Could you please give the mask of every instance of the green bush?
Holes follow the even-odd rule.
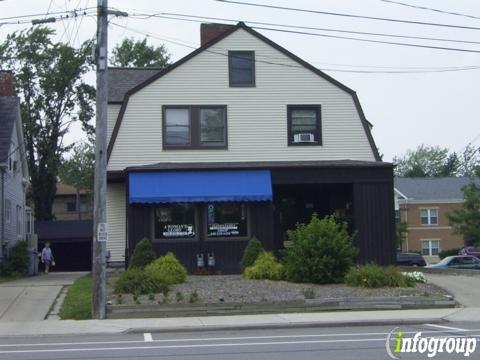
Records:
[[[156,281],[149,277],[144,270],[138,269],[129,269],[121,273],[115,284],[114,291],[118,294],[124,293],[139,294],[144,294],[155,293],[166,290],[164,289],[169,287],[168,285],[159,281]]]
[[[9,276],[13,274],[14,272],[9,261],[8,260],[4,260],[0,262],[0,276]]]
[[[26,241],[18,241],[10,250],[8,261],[10,269],[13,273],[25,274],[28,270],[29,264],[28,249],[28,245]]]
[[[180,263],[173,253],[170,252],[165,255],[160,257],[156,260],[150,264],[145,267],[145,272],[149,278],[156,282],[164,283],[168,285],[179,284],[185,282],[187,275],[187,271],[184,266]]]
[[[152,262],[156,259],[156,254],[152,247],[151,241],[146,237],[136,244],[134,251],[130,260],[129,268],[132,269],[136,268],[143,269]]]
[[[401,273],[398,269],[392,266],[384,268],[375,264],[369,264],[362,266],[352,267],[345,276],[345,284],[352,286],[358,286],[370,288],[393,287],[409,287],[414,286],[415,281]]]
[[[249,241],[246,247],[245,248],[240,264],[242,271],[245,271],[246,268],[252,266],[259,255],[265,251],[263,246],[261,242],[254,236],[249,240]]]
[[[257,258],[252,266],[246,268],[244,272],[244,276],[248,279],[260,279],[279,280],[283,279],[285,270],[283,265],[278,261],[272,253],[267,252],[263,252]]]
[[[310,222],[311,223],[298,225],[296,229],[288,232],[288,236],[291,244],[284,252],[284,261],[287,280],[295,282],[306,282],[323,284],[330,283],[339,283],[343,281],[345,274],[354,263],[358,250],[353,244],[353,236],[349,235],[346,223],[338,223],[333,215],[320,219],[314,214]]]
[[[455,249],[444,250],[440,252],[439,253],[438,255],[440,259],[442,259],[449,256],[454,256],[459,254],[460,249],[458,248],[453,248]]]

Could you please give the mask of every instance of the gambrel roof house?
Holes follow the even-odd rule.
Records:
[[[358,260],[390,264],[394,259],[393,165],[381,161],[366,119],[355,92],[242,23],[234,25],[201,24],[201,47],[165,69],[109,69],[109,123],[107,211],[111,264],[127,262],[136,243],[144,237],[151,238],[157,253],[174,252],[190,271],[209,262],[222,272],[236,272],[247,240],[253,236],[259,238],[267,249],[275,251],[283,247],[287,230],[309,220],[313,213],[324,215],[335,213],[348,222],[352,231],[357,231],[356,242],[360,249]]]

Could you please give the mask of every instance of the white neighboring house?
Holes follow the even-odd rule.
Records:
[[[27,232],[31,233],[33,224],[31,217],[31,211],[26,205],[26,191],[28,184],[28,170],[23,137],[22,122],[20,112],[20,99],[13,95],[12,74],[8,71],[0,71],[0,221],[0,261],[8,254],[8,250],[19,240],[25,240]]]

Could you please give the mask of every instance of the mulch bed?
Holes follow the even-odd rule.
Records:
[[[207,276],[195,275],[188,277],[186,283],[173,286],[168,294],[143,295],[138,298],[137,303],[146,304],[173,304],[177,303],[186,304],[190,303],[207,304],[277,302],[301,300],[308,298],[323,299],[321,300],[331,299],[371,297],[427,296],[434,297],[440,297],[449,293],[433,284],[418,284],[411,288],[389,288],[371,289],[356,287],[350,287],[343,284],[328,285],[300,284],[281,281],[259,280],[249,280],[240,275],[215,275]],[[108,282],[109,294],[108,298],[111,304],[115,305],[119,304],[118,296],[112,293],[115,278],[111,277]],[[124,294],[121,298],[121,303],[125,305],[133,305],[135,302],[132,295]]]

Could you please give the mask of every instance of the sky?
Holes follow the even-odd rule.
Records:
[[[353,31],[383,33],[457,40],[452,42],[357,35],[313,30],[318,33],[359,38],[474,50],[479,52],[461,52],[373,43],[264,30],[256,30],[357,92],[367,119],[373,124],[373,137],[386,162],[421,144],[437,145],[461,152],[469,142],[480,147],[480,95],[477,87],[480,81],[480,0],[397,0],[404,3],[465,14],[476,18],[441,13],[410,7],[381,0],[246,0],[239,1],[329,12],[414,21],[477,27],[477,30],[382,21],[223,3],[213,0],[109,0],[109,6],[133,14],[173,13],[241,20],[248,24],[253,21]],[[186,55],[200,45],[199,23],[154,17],[147,19],[131,16],[124,18],[112,18],[111,22],[127,28],[110,25],[109,30],[109,49],[126,37],[143,39],[146,33],[151,34],[147,42],[153,45],[165,44],[174,61]],[[2,0],[0,4],[0,18],[33,14],[43,14],[96,6],[96,0]],[[96,21],[94,17],[81,17],[47,25],[57,30],[57,39],[78,46],[95,35]],[[14,25],[0,25],[0,41],[4,40],[8,33],[30,27],[30,24]],[[73,126],[65,142],[79,141],[83,135],[79,126]],[[478,67],[470,70],[454,71],[443,71],[452,68]],[[86,80],[94,85],[94,74],[90,74]],[[461,43],[457,41],[477,41],[479,44]],[[418,73],[425,70],[437,72]]]

